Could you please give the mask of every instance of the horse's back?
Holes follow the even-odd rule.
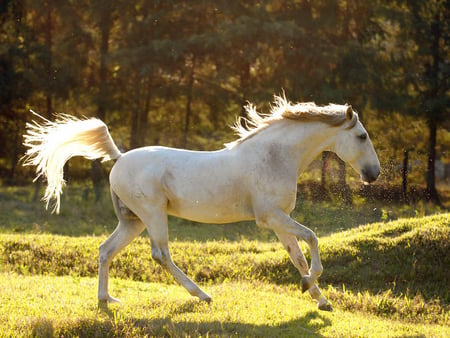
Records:
[[[127,152],[120,157],[115,164],[111,172],[111,179],[114,180],[115,172],[120,172],[121,176],[125,171],[130,179],[142,179],[144,175],[147,178],[159,178],[166,173],[179,176],[181,175],[190,176],[195,175],[192,170],[206,169],[210,167],[220,168],[220,164],[225,164],[227,161],[224,156],[226,151],[215,151],[211,152],[203,151],[194,151],[158,146],[149,146],[135,149]]]

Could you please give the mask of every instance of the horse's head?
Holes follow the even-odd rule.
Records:
[[[336,136],[336,140],[333,151],[343,160],[348,163],[360,174],[361,178],[364,183],[370,183],[376,180],[380,173],[380,163],[371,141],[367,132],[358,118],[357,114],[353,111],[351,106],[347,106],[346,115],[347,122],[340,126],[340,129]]]

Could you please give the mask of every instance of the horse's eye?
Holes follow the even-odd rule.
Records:
[[[367,139],[367,134],[365,133],[360,135],[359,134],[358,138],[363,141]]]

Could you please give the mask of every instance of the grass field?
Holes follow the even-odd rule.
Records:
[[[113,336],[158,336],[181,337],[211,336],[305,337],[449,337],[450,330],[447,324],[412,323],[376,316],[360,311],[349,311],[338,308],[332,313],[318,312],[309,298],[297,289],[257,282],[228,282],[221,284],[207,285],[206,290],[215,298],[211,304],[201,303],[191,297],[179,286],[156,283],[147,283],[116,279],[112,281],[115,290],[122,299],[122,303],[102,310],[97,307],[95,290],[96,278],[65,276],[61,277],[47,276],[22,276],[4,272],[0,277],[1,283],[5,288],[0,306],[0,335],[13,337],[24,336],[55,337],[66,336],[100,337]]]
[[[98,213],[93,212],[79,192],[65,197],[71,202],[61,216],[49,216],[43,212],[40,202],[30,202],[31,190],[26,188],[0,191],[0,289],[0,337],[36,336],[41,337],[169,336],[180,337],[214,336],[305,337],[450,337],[450,213],[437,210],[427,217],[428,206],[422,205],[404,209],[376,205],[356,206],[349,210],[340,205],[305,204],[293,216],[314,227],[319,236],[324,272],[320,279],[320,286],[335,308],[333,313],[319,312],[309,295],[300,293],[298,273],[293,267],[286,252],[270,232],[260,231],[251,223],[242,223],[225,226],[207,226],[171,219],[171,249],[174,261],[213,297],[212,304],[201,303],[192,297],[151,259],[150,244],[147,236],[139,237],[114,259],[111,270],[111,294],[121,299],[122,303],[99,308],[96,300],[98,246],[112,229],[113,216],[106,201]],[[416,217],[396,218],[411,215]]]

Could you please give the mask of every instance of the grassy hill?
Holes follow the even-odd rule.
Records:
[[[275,336],[274,326],[292,337],[299,327],[305,335],[341,336],[362,336],[372,323],[377,323],[381,337],[384,329],[396,328],[391,336],[401,336],[408,332],[439,336],[441,331],[430,331],[432,323],[444,328],[442,332],[450,336],[450,298],[448,286],[450,282],[450,212],[426,217],[401,219],[389,222],[375,223],[332,234],[319,239],[324,271],[319,283],[337,311],[331,315],[316,312],[313,302],[299,291],[299,275],[290,262],[287,254],[278,242],[255,240],[227,241],[175,241],[170,244],[174,261],[190,276],[205,286],[214,301],[211,309],[192,298],[152,261],[148,237],[140,237],[127,247],[113,262],[111,276],[117,278],[112,283],[113,293],[121,298],[125,303],[99,315],[95,309],[98,245],[106,238],[94,236],[74,237],[40,234],[0,234],[0,279],[9,291],[2,296],[0,311],[0,318],[10,318],[4,332],[16,333],[20,330],[48,330],[59,335],[67,331],[69,335],[82,335],[84,329],[121,335],[130,335],[134,329],[143,334],[166,335],[247,335]],[[48,303],[54,303],[54,296],[58,299],[56,310],[63,318],[49,316],[49,312],[36,309],[49,307]],[[89,316],[83,317],[82,312],[87,303]],[[149,322],[143,319],[149,316],[157,319]],[[239,309],[240,314],[232,313],[234,308]],[[77,313],[73,322],[71,312]]]

